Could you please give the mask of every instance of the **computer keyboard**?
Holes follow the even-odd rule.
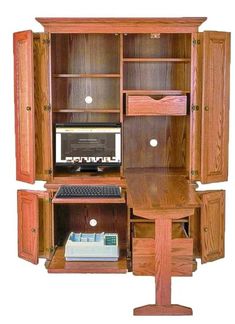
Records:
[[[95,186],[89,185],[62,185],[56,194],[56,198],[121,198],[121,188],[117,186],[105,185],[99,185]]]

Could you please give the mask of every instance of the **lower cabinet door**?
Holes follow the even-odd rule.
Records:
[[[45,191],[40,191],[18,190],[17,194],[18,214],[18,253],[19,257],[36,264],[38,263],[38,257],[46,257],[50,250],[51,246],[51,225],[50,227],[51,219],[50,210],[49,193]],[[45,208],[45,201],[47,202]]]
[[[200,194],[202,202],[201,213],[201,258],[203,264],[209,261],[214,261],[224,257],[224,245],[225,223],[225,190],[219,190],[217,191],[213,191],[201,192]]]

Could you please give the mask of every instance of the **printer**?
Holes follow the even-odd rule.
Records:
[[[65,257],[66,261],[117,261],[119,256],[118,237],[118,233],[77,233],[71,232],[67,240],[65,247]]]

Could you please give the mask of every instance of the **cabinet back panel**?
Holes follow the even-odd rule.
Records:
[[[124,64],[124,89],[129,90],[137,89],[156,90],[184,90],[188,91],[190,88],[190,63],[174,62],[147,62],[149,63],[143,62],[129,62]]]
[[[107,232],[113,233],[118,233],[119,239],[120,244],[126,244],[127,236],[127,209],[125,204],[115,204],[115,206],[111,204],[70,204],[68,205],[55,205],[55,210],[54,214],[55,222],[55,243],[60,245],[65,243],[65,241],[71,231],[78,232],[92,233]],[[95,219],[97,221],[97,225],[93,228],[89,223],[91,219]]]
[[[74,109],[78,108],[97,109],[119,109],[120,93],[120,84],[119,79],[103,78],[60,78],[54,78],[53,82],[52,91],[52,104],[54,110],[59,109]],[[88,95],[92,97],[92,103],[86,103],[85,99]]]
[[[54,34],[52,37],[52,73],[66,73],[70,74],[85,73],[119,73],[119,36],[112,34]]]
[[[190,58],[191,42],[191,34],[159,34],[160,38],[151,38],[151,34],[130,34],[125,36],[124,37],[124,57],[129,58],[159,58],[163,57],[168,58]]]
[[[188,126],[189,120],[189,116],[169,117],[160,116],[156,117],[152,116],[148,117],[139,117],[126,117],[124,121],[124,168],[141,168],[152,167],[187,168],[188,158],[188,148],[189,130]],[[150,145],[150,139],[156,139],[158,144],[155,148]]]

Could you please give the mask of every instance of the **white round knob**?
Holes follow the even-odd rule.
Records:
[[[158,145],[158,141],[155,139],[151,139],[150,142],[150,146],[152,147],[156,147]]]
[[[90,226],[95,227],[97,224],[97,220],[95,219],[91,219],[89,222]]]
[[[93,100],[91,96],[86,96],[85,98],[85,102],[88,104],[92,103]]]

